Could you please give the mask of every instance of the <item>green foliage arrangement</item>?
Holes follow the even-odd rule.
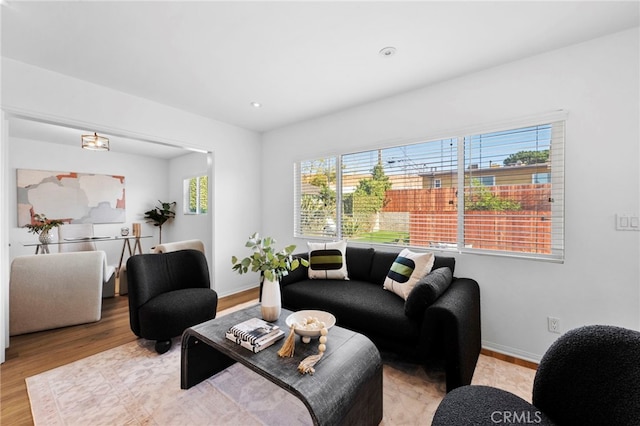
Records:
[[[279,251],[272,246],[277,242],[271,237],[260,238],[259,234],[255,232],[244,245],[251,250],[252,254],[242,259],[232,256],[233,270],[241,274],[249,272],[260,272],[263,277],[269,280],[278,280],[287,275],[289,271],[295,270],[301,264],[308,267],[309,262],[305,259],[293,259],[292,254],[296,247],[295,245],[290,245]]]
[[[33,217],[32,223],[24,226],[32,233],[38,235],[43,232],[47,232],[53,228],[60,226],[64,224],[64,222],[57,220],[47,219],[44,214],[35,214]]]
[[[176,207],[176,202],[163,202],[159,200],[160,206],[150,210],[144,213],[145,217],[147,223],[153,223],[153,225],[159,227],[159,243],[162,244],[162,226],[169,220],[175,218],[175,212],[172,210]]]

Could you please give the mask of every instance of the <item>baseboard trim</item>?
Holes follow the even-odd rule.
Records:
[[[259,288],[257,287],[239,291],[235,293],[229,295],[221,296],[219,294],[218,303],[218,311],[220,311],[242,303],[257,299],[259,295]]]
[[[499,352],[483,348],[481,350],[481,354],[501,360],[507,362],[535,370],[538,368],[538,363],[522,359],[511,355],[507,355]]]

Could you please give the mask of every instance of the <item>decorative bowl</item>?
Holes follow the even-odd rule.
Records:
[[[295,312],[288,316],[285,321],[288,327],[291,328],[292,324],[296,324],[294,330],[297,335],[301,336],[303,343],[309,343],[312,337],[320,337],[320,327],[316,328],[303,328],[302,325],[307,318],[314,318],[321,322],[323,322],[326,329],[330,329],[335,324],[336,320],[335,316],[328,312],[317,310],[304,310]]]

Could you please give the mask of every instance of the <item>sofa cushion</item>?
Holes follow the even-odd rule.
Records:
[[[451,270],[447,267],[442,267],[432,271],[419,280],[409,294],[405,302],[405,314],[411,318],[421,318],[425,310],[447,290],[453,279]]]
[[[403,249],[394,261],[388,273],[383,285],[384,289],[389,290],[406,300],[409,294],[417,282],[430,271],[434,262],[434,253],[417,253],[413,252],[408,249]]]
[[[368,280],[370,282],[382,286],[393,263],[397,257],[399,252],[398,251],[392,252],[383,251],[375,250],[372,261],[370,276]]]
[[[309,254],[308,278],[312,279],[333,279],[344,280],[349,279],[348,275],[346,259],[346,241],[337,241],[339,242],[319,243],[308,242]]]
[[[417,339],[419,327],[418,322],[407,317],[404,313],[404,301],[391,292],[385,290],[381,287],[365,281],[351,280],[347,282],[336,280],[324,280],[320,282],[313,280],[304,280],[282,287],[283,306],[288,310],[320,309],[331,313],[336,317],[337,325],[357,331],[367,335],[380,335],[393,336],[395,340]]]
[[[452,276],[454,275],[455,271],[455,263],[456,259],[453,257],[449,257],[435,256],[434,264],[432,268],[433,271],[442,267],[448,267],[451,271]]]
[[[186,328],[200,323],[209,319],[215,318],[217,306],[217,293],[209,288],[187,288],[163,293],[151,299],[138,309],[139,320],[141,329],[145,331],[145,338],[152,340],[164,339],[181,335]],[[182,309],[176,309],[176,306],[189,307]]]
[[[374,252],[374,248],[365,248],[348,246],[346,250],[347,258],[347,266],[349,279],[367,281],[369,280]]]
[[[280,282],[282,286],[288,285],[290,283],[308,279],[308,266],[300,264],[296,269],[289,271],[281,278]],[[293,254],[293,259],[304,259],[308,261],[308,252]]]

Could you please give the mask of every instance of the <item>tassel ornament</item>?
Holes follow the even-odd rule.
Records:
[[[309,356],[304,359],[299,363],[298,367],[298,371],[302,374],[307,374],[313,375],[315,372],[314,366],[319,362],[323,355],[326,350],[326,346],[328,330],[325,328],[321,328],[321,335],[319,339],[318,354]]]
[[[290,332],[282,347],[277,353],[281,357],[293,357],[295,348],[295,324],[292,324],[290,328]]]

